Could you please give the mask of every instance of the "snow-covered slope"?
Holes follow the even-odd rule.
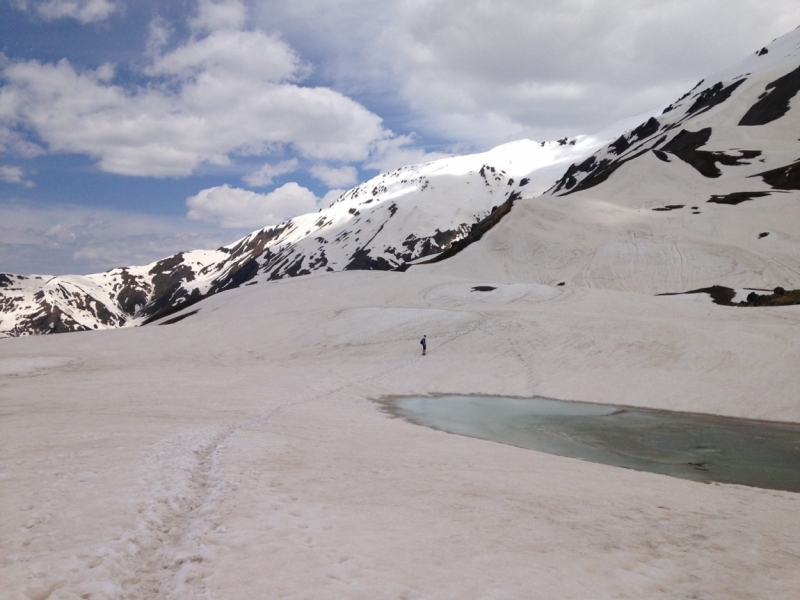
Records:
[[[747,191],[777,192],[800,189],[800,148],[797,137],[800,115],[795,97],[800,87],[800,30],[794,30],[735,66],[698,83],[695,88],[667,107],[661,115],[650,119],[578,164],[573,164],[555,186],[553,193],[564,194],[589,189],[605,181],[624,164],[647,155],[653,155],[663,162],[682,161],[707,179],[734,179],[753,178]],[[717,198],[716,203],[733,204],[743,201],[742,197]]]
[[[603,288],[653,294],[686,291],[721,284],[748,293],[746,288],[800,288],[800,95],[800,30],[794,30],[732,68],[698,84],[691,92],[590,156],[573,164],[547,194],[515,203],[512,212],[478,244],[445,265],[434,267],[447,273],[512,282],[521,281]]]
[[[570,162],[589,154],[620,132],[612,129],[598,135],[548,142],[522,140],[503,145],[485,153],[455,157],[400,169],[380,175],[344,193],[333,205],[316,213],[299,216],[281,224],[259,230],[230,245],[214,251],[183,252],[145,266],[117,268],[105,273],[82,276],[29,276],[0,274],[0,337],[109,328],[142,323],[164,315],[217,292],[260,280],[274,280],[322,271],[370,269],[388,270],[443,250],[469,233],[471,226],[488,215],[494,207],[523,195],[534,196],[551,186]]]

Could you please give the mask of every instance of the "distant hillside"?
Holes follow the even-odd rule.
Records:
[[[162,317],[215,293],[247,284],[309,274],[317,271],[368,270],[391,270],[447,249],[470,233],[471,227],[508,199],[536,195],[554,183],[569,162],[593,151],[608,139],[585,136],[551,142],[517,141],[485,153],[451,158],[399,169],[378,176],[344,193],[332,206],[254,232],[233,244],[211,251],[182,252],[148,265],[118,268],[104,273],[81,276],[51,276],[0,274],[0,337],[111,328],[140,324]]]

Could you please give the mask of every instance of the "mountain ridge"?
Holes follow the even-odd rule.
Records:
[[[615,210],[675,215],[691,204],[691,215],[701,215],[700,202],[732,206],[800,191],[800,145],[791,132],[800,129],[797,94],[800,89],[800,30],[792,31],[730,68],[702,81],[659,113],[644,115],[634,127],[554,142],[515,141],[481,154],[453,157],[383,173],[342,194],[331,206],[254,232],[220,249],[182,252],[144,266],[116,268],[100,275],[47,277],[4,274],[0,279],[0,337],[131,326],[151,322],[183,309],[211,295],[240,286],[321,272],[352,270],[402,270],[415,263],[448,257],[485,233],[505,213],[515,217],[510,205],[538,198],[553,208],[569,205],[568,196],[598,208],[599,212],[568,217],[587,231],[596,230],[608,202],[622,203]],[[579,235],[564,227],[564,218],[539,234],[554,247],[557,255],[543,260],[562,265],[556,268],[523,265],[524,276],[538,282],[571,281],[576,285],[601,285],[647,293],[673,293],[720,284],[797,287],[793,267],[799,240],[791,233],[776,234],[758,247],[730,232],[744,228],[743,218],[762,220],[758,240],[763,240],[776,223],[797,218],[789,203],[758,215],[718,214],[681,222],[681,237],[687,229],[706,229],[703,249],[695,239],[691,257],[658,245],[652,247],[662,267],[679,273],[654,282],[655,274],[634,270],[631,276],[641,281],[619,279],[622,265],[608,266],[613,276],[602,281],[587,276],[591,264],[574,262],[575,257],[611,252],[609,260],[642,261],[642,256],[617,255],[620,240],[586,254]],[[674,221],[648,222],[646,230],[668,232]],[[684,261],[707,262],[694,269],[685,270]],[[621,236],[651,235],[621,231]],[[501,205],[504,209],[480,226]],[[532,248],[528,263],[538,261]],[[732,271],[722,263],[739,265]],[[714,244],[725,250],[720,257]]]
[[[450,248],[453,243],[466,237],[474,226],[502,204],[530,189],[531,195],[543,192],[558,176],[559,166],[602,145],[607,139],[587,136],[550,142],[516,141],[476,155],[459,156],[405,167],[375,177],[342,194],[331,206],[253,232],[219,249],[180,252],[147,265],[115,268],[99,274],[55,276],[3,274],[0,278],[0,337],[112,328],[148,323],[183,309],[210,295],[248,284],[310,274],[317,271],[365,270],[391,270]]]

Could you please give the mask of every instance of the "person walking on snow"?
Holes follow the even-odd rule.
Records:
[[[422,356],[426,355],[426,350],[427,344],[426,335],[423,335],[423,337],[420,342],[422,346]]]

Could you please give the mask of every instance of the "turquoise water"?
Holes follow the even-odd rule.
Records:
[[[387,399],[384,404],[390,413],[414,423],[453,433],[568,457],[698,481],[730,483],[766,488],[800,492],[800,425],[778,423],[578,402],[570,402],[537,397],[528,399],[484,396],[452,396],[430,397],[416,396]]]

